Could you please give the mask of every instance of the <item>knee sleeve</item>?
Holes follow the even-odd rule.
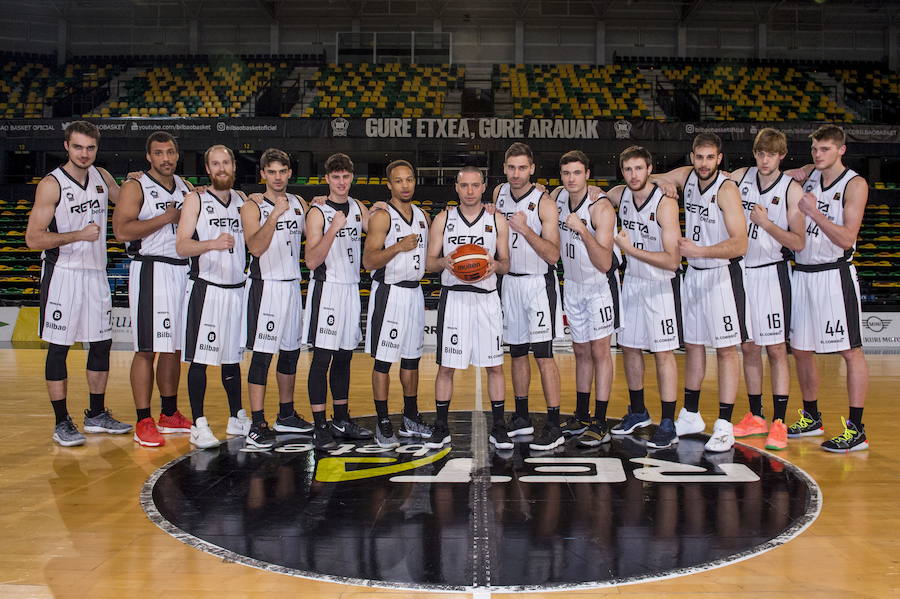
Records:
[[[388,374],[392,366],[390,362],[381,361],[376,359],[375,361],[374,368],[375,371],[384,374]]]
[[[272,358],[272,354],[263,352],[257,352],[253,351],[251,361],[248,373],[248,383],[259,385],[266,385],[268,372]]]
[[[105,341],[95,341],[91,343],[91,347],[88,349],[87,370],[94,370],[100,372],[105,372],[109,371],[109,350],[112,349],[112,338]]]
[[[510,353],[511,357],[516,358],[520,357],[527,356],[529,349],[529,344],[525,343],[526,344],[510,344]]]
[[[348,350],[339,350],[335,352],[331,367],[329,374],[329,383],[331,390],[333,400],[344,400],[348,398],[349,394],[350,370],[350,365],[352,358],[352,351]]]
[[[285,351],[280,351],[276,367],[278,373],[290,375],[295,375],[300,353],[300,349]]]
[[[321,405],[326,403],[327,395],[327,386],[326,381],[328,369],[334,355],[334,351],[317,348],[313,349],[313,357],[308,378],[308,388],[310,403],[313,405]]]
[[[420,358],[408,359],[403,358],[401,361],[400,368],[406,370],[418,370],[419,366]]]
[[[67,379],[67,373],[66,358],[70,347],[64,345],[50,344],[47,353],[45,367],[45,379],[48,381],[58,381]]]
[[[531,343],[531,350],[536,358],[553,358],[552,341],[548,341],[537,343]]]

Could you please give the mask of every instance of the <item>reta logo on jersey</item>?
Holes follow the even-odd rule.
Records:
[[[640,233],[645,235],[649,234],[649,229],[648,225],[636,221],[626,220],[622,220],[622,226],[627,229],[640,232]]]
[[[237,229],[239,225],[239,220],[234,218],[228,217],[222,217],[220,218],[210,218],[208,222],[210,226]]]
[[[292,220],[287,221],[278,221],[276,224],[276,230],[295,230],[299,229],[299,225],[298,221]]]
[[[749,211],[753,209],[753,208],[756,204],[755,202],[744,200],[742,200],[742,204],[745,211]]]
[[[70,207],[70,212],[80,214],[87,212],[93,209],[100,210],[101,208],[99,200],[89,200],[80,204],[76,205]]]
[[[358,230],[354,227],[346,227],[337,232],[335,236],[340,238],[349,237],[354,238],[358,237]]]
[[[686,203],[685,206],[685,211],[690,213],[697,214],[704,218],[708,218],[709,214],[709,208],[698,204]]]
[[[455,236],[451,236],[447,238],[448,242],[455,245],[475,244],[477,245],[484,246],[485,245],[484,238],[479,236],[465,235],[459,235]]]
[[[165,211],[168,207],[170,203],[171,202],[159,202],[155,205],[155,209]],[[182,203],[176,203],[175,205],[176,209],[181,209]]]

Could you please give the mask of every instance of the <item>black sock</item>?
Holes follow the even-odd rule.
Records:
[[[238,412],[242,409],[241,400],[241,391],[240,364],[223,364],[221,367],[221,380],[227,397],[231,417],[237,417]]]
[[[104,411],[105,393],[89,393],[89,417],[95,417]]]
[[[814,419],[818,418],[820,414],[818,410],[817,404],[817,400],[809,401],[803,400],[803,409]]]
[[[552,407],[547,406],[547,421],[549,425],[560,426],[560,406]]]
[[[788,395],[773,395],[773,421],[779,419],[784,422],[789,399]]]
[[[631,413],[642,413],[646,411],[644,400],[644,389],[633,390],[629,389],[630,407]]]
[[[52,401],[50,402],[54,412],[56,422],[54,424],[58,424],[66,420],[69,416],[66,403],[66,398],[61,398],[63,399]]]
[[[264,421],[264,410],[260,410],[258,411],[251,411],[251,418],[253,424],[258,424]]]
[[[502,424],[504,421],[504,412],[505,402],[501,400],[502,401],[491,402],[491,408],[493,424]]]
[[[443,402],[438,400],[436,403],[436,423],[441,423],[445,425],[447,424],[450,401]]]
[[[323,409],[323,411],[314,411],[312,412],[314,423],[316,427],[325,427],[327,423],[326,413]]]
[[[606,419],[608,405],[608,401],[603,401],[595,400],[594,405],[594,418],[600,421],[605,421]]]
[[[375,400],[375,405],[376,413],[379,419],[388,418],[388,402],[385,400]]]
[[[858,430],[863,430],[863,422],[862,420],[864,407],[849,407],[849,420],[856,426]]]
[[[349,416],[348,403],[334,403],[333,408],[333,420],[343,422],[348,420]]]
[[[411,419],[415,419],[418,414],[417,395],[410,396],[403,396],[404,406],[403,413],[406,417]]]
[[[692,390],[685,388],[684,391],[684,408],[689,411],[695,413],[699,412],[700,390]]]
[[[177,395],[170,396],[160,396],[161,402],[161,413],[166,416],[172,416],[177,410]]]
[[[749,406],[750,411],[754,416],[763,417],[762,406],[762,394],[748,394]]]
[[[198,419],[204,416],[204,402],[207,380],[206,365],[193,362],[189,368],[187,377],[189,401],[193,420],[195,424]]]
[[[576,392],[576,405],[575,416],[579,419],[583,421],[589,420],[590,416],[589,409],[589,405],[591,393],[589,392]]]
[[[718,418],[726,421],[730,422],[732,418],[734,405],[732,404],[719,403],[719,414]]]
[[[670,419],[674,420],[675,415],[676,401],[669,402],[661,401],[661,419]]]
[[[526,419],[529,417],[528,404],[528,395],[524,396],[515,396],[515,413],[519,416]]]
[[[137,423],[147,418],[151,418],[151,411],[149,407],[147,408],[140,408],[136,409]]]
[[[279,418],[287,418],[293,415],[295,411],[294,405],[293,401],[287,401],[289,402],[279,403]]]

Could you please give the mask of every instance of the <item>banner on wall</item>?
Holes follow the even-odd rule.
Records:
[[[862,332],[864,348],[883,349],[900,349],[900,312],[862,312]]]
[[[12,340],[13,334],[18,317],[19,309],[18,307],[0,307],[0,342],[8,342]]]

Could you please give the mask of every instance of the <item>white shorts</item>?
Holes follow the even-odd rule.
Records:
[[[795,267],[792,280],[792,289],[790,342],[792,347],[799,350],[826,353],[841,351],[862,346],[861,329],[861,311],[858,279],[855,266],[849,265],[818,272],[802,272]]]
[[[282,350],[291,351],[300,349],[301,343],[303,312],[300,281],[263,280],[250,278],[247,282],[244,291],[242,340],[240,345],[250,351],[274,354]]]
[[[403,359],[415,359],[422,357],[424,342],[424,318],[425,314],[424,295],[420,285],[413,288],[384,284],[373,280],[368,307],[367,327],[365,349],[373,358],[384,362],[395,363]]]
[[[617,345],[621,346],[658,352],[675,350],[681,346],[683,334],[680,289],[680,275],[676,274],[672,279],[657,280],[640,278],[628,275],[627,268],[622,285],[621,304],[622,308],[621,323],[622,327],[617,336]]]
[[[355,350],[362,338],[360,323],[361,309],[358,283],[348,284],[314,280],[309,283],[305,317],[303,324],[303,341],[317,348],[332,350]]]
[[[501,301],[496,292],[482,293],[467,291],[451,291],[443,288],[439,302],[437,329],[437,348],[436,360],[438,365],[456,369],[466,369],[470,364],[479,367],[502,366],[504,354],[501,337],[503,331]]]
[[[559,287],[555,272],[550,272],[545,275],[503,276],[501,290],[503,317],[503,341],[513,345],[550,341],[562,335],[563,327]]]
[[[200,280],[189,280],[186,288],[183,309],[183,334],[182,361],[216,366],[239,363],[242,357],[241,337],[242,321],[242,288],[225,288],[213,285]]]
[[[744,273],[752,342],[758,346],[766,346],[784,343],[790,330],[791,312],[791,280],[790,267],[785,261],[760,267],[746,267]]]
[[[717,348],[739,345],[751,338],[750,323],[748,317],[747,300],[744,287],[743,264],[739,261],[722,267],[707,269],[697,269],[689,266],[682,283],[682,299],[684,338],[685,344],[694,344]]]
[[[129,304],[134,348],[134,352],[153,352],[172,353],[181,349],[180,321],[189,269],[187,264],[181,265],[155,260],[132,260],[129,269]]]
[[[41,339],[52,344],[70,346],[77,342],[92,342],[112,339],[111,312],[112,308],[109,282],[105,270],[71,269],[59,266],[54,263],[43,261],[41,275],[39,335]]]
[[[570,281],[564,282],[563,295],[563,304],[573,343],[586,343],[608,337],[620,328],[619,286],[617,272],[612,270],[603,285],[588,285]]]

